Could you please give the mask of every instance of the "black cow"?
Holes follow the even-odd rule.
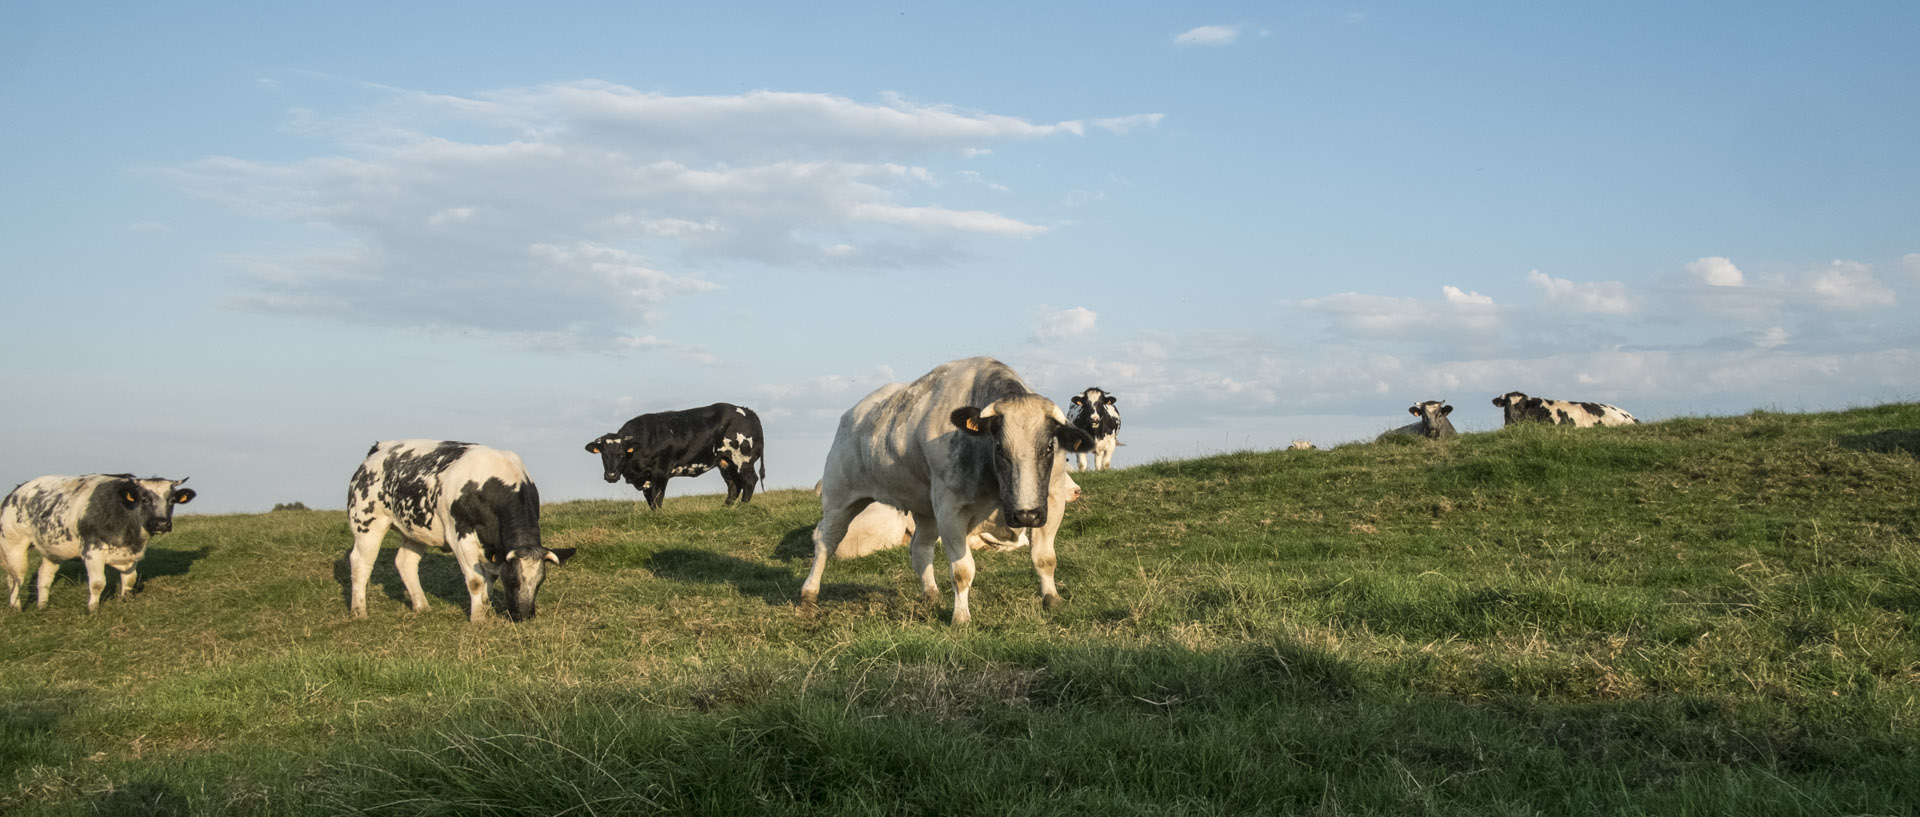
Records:
[[[138,577],[137,567],[151,536],[172,531],[173,506],[193,500],[195,491],[179,487],[185,480],[158,478],[138,479],[129,474],[42,477],[18,485],[0,504],[0,558],[9,579],[9,605],[18,611],[30,545],[42,555],[37,578],[37,608],[44,609],[60,562],[79,557],[88,571],[88,612],[95,612],[106,584],[105,570],[109,565],[121,572],[120,595],[124,598],[134,594]]]
[[[751,409],[722,402],[700,408],[640,415],[626,422],[617,432],[603,435],[586,444],[585,451],[601,456],[605,480],[610,483],[623,479],[642,492],[650,508],[661,508],[668,479],[677,476],[696,476],[718,467],[727,486],[726,505],[749,503],[757,482],[764,482],[764,437],[759,417]],[[757,479],[753,471],[756,461],[760,469]]]
[[[1090,462],[1093,469],[1103,470],[1110,469],[1112,457],[1118,444],[1117,435],[1121,425],[1121,417],[1117,405],[1117,397],[1098,388],[1089,388],[1071,399],[1071,404],[1066,413],[1070,423],[1088,434],[1095,441],[1092,450],[1078,453],[1080,471],[1089,470]]]

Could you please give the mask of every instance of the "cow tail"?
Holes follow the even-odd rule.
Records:
[[[766,474],[764,453],[763,449],[757,463],[759,474],[759,489],[763,491],[766,490]]]

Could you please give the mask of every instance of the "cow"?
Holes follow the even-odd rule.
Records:
[[[855,558],[909,543],[915,530],[912,514],[875,501],[854,517],[833,555],[838,559]],[[1000,523],[1000,510],[996,509],[994,513],[968,537],[969,548],[977,550],[1006,550],[1030,546],[1030,540],[1025,530],[1015,530]],[[1082,490],[1062,467],[1054,472],[1054,484],[1049,490],[1060,492],[1069,503],[1080,498]],[[816,484],[816,497],[821,492]]]
[[[626,422],[618,431],[595,438],[584,447],[587,452],[601,456],[605,482],[612,483],[623,478],[641,492],[651,510],[662,507],[667,481],[674,476],[697,476],[717,466],[727,486],[726,505],[750,503],[756,486],[755,463],[759,466],[758,482],[765,483],[764,438],[760,417],[750,409],[726,403],[716,403],[706,407],[640,415]]]
[[[1053,476],[1065,467],[1064,453],[1091,450],[1094,439],[1069,423],[1058,405],[1032,390],[1011,368],[991,358],[977,357],[944,363],[912,383],[883,385],[842,415],[828,454],[822,492],[822,519],[814,531],[815,560],[800,592],[803,607],[816,606],[825,564],[843,538],[852,519],[875,501],[910,512],[916,527],[910,547],[912,567],[929,602],[941,599],[933,570],[933,542],[943,541],[954,585],[953,625],[970,622],[969,592],[975,570],[968,538],[998,510],[1007,527],[1028,529],[1032,562],[1039,580],[1043,605],[1050,610],[1062,604],[1053,576],[1056,562],[1054,541],[1067,500]]]
[[[507,614],[515,622],[533,618],[537,613],[536,596],[550,565],[562,565],[575,554],[575,548],[545,548],[540,541],[538,490],[516,454],[466,442],[412,439],[375,442],[349,482],[348,514],[354,537],[349,562],[351,577],[350,614],[355,618],[366,618],[366,586],[385,534],[391,528],[401,539],[393,561],[415,612],[424,611],[428,603],[419,583],[418,566],[428,547],[451,551],[464,577],[470,600],[469,621],[480,622],[488,609],[490,578],[499,577]]]
[[[36,583],[36,609],[45,610],[59,563],[80,557],[88,575],[88,613],[96,612],[105,584],[108,565],[120,572],[119,597],[131,598],[137,590],[138,565],[152,536],[171,531],[174,506],[191,502],[197,492],[179,486],[188,480],[154,477],[141,479],[129,474],[96,474],[80,476],[44,476],[22,483],[0,501],[0,556],[8,576],[10,608],[19,611],[30,546],[41,556]]]
[[[1415,436],[1433,440],[1442,440],[1455,436],[1456,432],[1448,417],[1453,408],[1443,400],[1427,400],[1409,407],[1408,412],[1420,418],[1413,423],[1382,433],[1380,439],[1396,436]]]
[[[1316,450],[1316,446],[1308,440],[1304,439],[1295,439],[1288,445],[1288,450]]]
[[[1589,402],[1566,401],[1532,397],[1515,390],[1494,398],[1491,404],[1504,410],[1504,426],[1526,421],[1540,421],[1552,424],[1568,424],[1577,427],[1633,425],[1640,422],[1627,412],[1612,405]]]
[[[1121,417],[1116,405],[1117,397],[1099,388],[1089,388],[1071,398],[1071,407],[1066,410],[1069,422],[1089,435],[1096,442],[1093,451],[1078,453],[1079,470],[1087,471],[1091,459],[1093,469],[1110,470],[1113,453],[1118,445],[1117,434],[1121,426]]]

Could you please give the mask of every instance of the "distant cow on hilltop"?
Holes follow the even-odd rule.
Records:
[[[1066,414],[1070,423],[1084,432],[1095,441],[1092,451],[1077,453],[1081,471],[1089,470],[1089,459],[1096,470],[1110,470],[1113,455],[1118,444],[1117,435],[1121,425],[1120,413],[1117,407],[1117,397],[1099,388],[1089,388],[1072,398]]]
[[[1419,418],[1416,422],[1385,432],[1380,438],[1395,436],[1417,436],[1432,440],[1440,440],[1452,437],[1457,433],[1447,416],[1454,409],[1443,400],[1427,400],[1409,407],[1408,412]]]
[[[1534,397],[1515,391],[1493,398],[1492,405],[1504,409],[1504,426],[1526,421],[1536,421],[1554,424],[1568,424],[1578,427],[1629,425],[1640,422],[1627,412],[1612,405],[1589,402],[1563,401]]]
[[[757,482],[764,482],[764,436],[760,419],[751,409],[726,403],[716,403],[705,407],[640,415],[626,422],[618,431],[598,437],[585,446],[586,451],[601,456],[605,482],[625,480],[643,493],[649,508],[660,509],[668,480],[677,476],[697,476],[718,467],[727,487],[726,505],[750,503]],[[759,472],[757,479],[753,468],[758,462]]]

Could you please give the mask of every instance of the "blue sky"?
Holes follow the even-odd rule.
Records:
[[[1271,3],[854,4],[96,3],[0,3],[1,274],[6,276],[6,400],[0,402],[0,483],[51,473],[122,471],[193,477],[201,511],[262,510],[280,501],[339,508],[347,478],[374,439],[459,438],[519,451],[548,499],[639,496],[602,482],[584,443],[636,414],[727,401],[755,407],[766,421],[772,485],[811,486],[840,413],[873,387],[976,353],[1000,356],[1056,401],[1094,385],[1118,394],[1127,424],[1117,465],[1309,439],[1336,444],[1404,423],[1412,402],[1447,398],[1462,431],[1493,429],[1504,391],[1617,403],[1643,418],[1829,408],[1920,397],[1920,104],[1920,7],[1910,3],[1785,4]],[[676,493],[721,491],[711,476],[675,482]]]

